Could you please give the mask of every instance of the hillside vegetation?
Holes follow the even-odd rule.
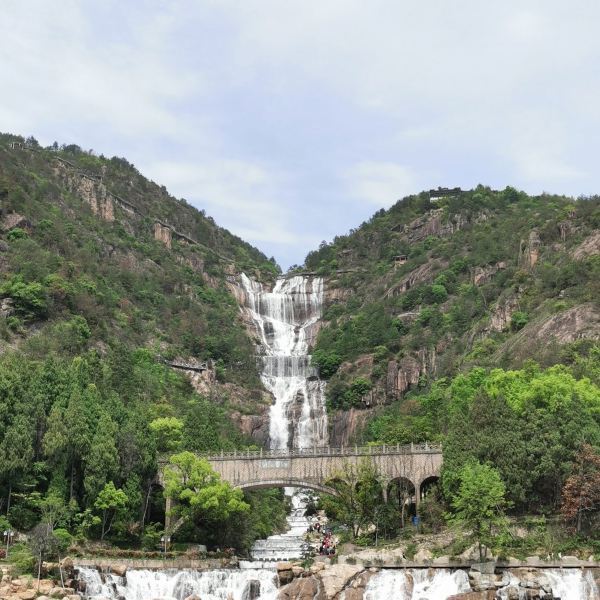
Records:
[[[509,188],[499,192],[482,187],[432,202],[427,193],[406,198],[349,233],[307,255],[305,268],[327,277],[329,302],[313,356],[328,384],[327,395],[334,443],[402,444],[435,440],[443,443],[444,463],[440,484],[421,509],[427,523],[439,525],[443,512],[460,504],[466,465],[486,465],[492,468],[505,493],[508,508],[514,513],[563,514],[566,524],[593,537],[587,542],[597,549],[598,516],[600,512],[600,347],[600,198],[578,199],[546,195],[533,197]],[[514,552],[510,538],[497,539],[500,552]],[[574,482],[579,472],[586,472],[587,489]],[[389,529],[397,529],[397,514],[391,515]],[[477,491],[485,493],[483,482],[474,481]],[[410,497],[415,491],[403,490],[398,497]]]
[[[101,157],[75,146],[42,148],[34,141],[3,134],[0,138],[0,340],[0,506],[13,527],[26,531],[38,521],[48,497],[67,504],[60,522],[72,532],[92,527],[93,536],[101,532],[89,519],[98,514],[96,502],[107,485],[113,484],[127,495],[111,534],[140,543],[148,524],[164,519],[164,499],[155,482],[158,454],[180,450],[198,451],[242,447],[255,443],[237,428],[234,416],[261,414],[270,404],[258,379],[253,345],[239,316],[238,306],[226,286],[227,278],[243,269],[261,279],[272,279],[279,268],[256,249],[216,225],[213,220],[147,179],[124,159]],[[166,363],[186,363],[207,368],[191,378]],[[237,526],[235,539],[250,543],[252,525]],[[264,523],[278,524],[271,514]]]

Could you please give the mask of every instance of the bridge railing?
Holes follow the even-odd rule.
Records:
[[[356,446],[328,447],[315,447],[305,448],[283,449],[240,450],[199,455],[210,460],[228,460],[235,459],[240,460],[262,458],[286,458],[320,456],[360,456],[403,455],[429,453],[436,454],[442,452],[442,445],[438,443],[425,443],[405,445]]]

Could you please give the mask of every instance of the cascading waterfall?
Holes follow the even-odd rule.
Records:
[[[309,347],[315,335],[323,304],[323,282],[321,278],[299,276],[278,279],[272,291],[265,290],[262,285],[242,274],[241,279],[246,298],[246,309],[255,325],[260,341],[261,379],[274,398],[269,420],[270,448],[275,449],[320,447],[327,445],[327,417],[325,403],[325,383],[319,379],[317,371],[310,365]],[[302,537],[308,526],[305,516],[306,499],[304,492],[298,492],[292,496],[292,512],[288,518],[289,530],[285,533],[257,541],[252,550],[252,557],[258,560],[293,559],[301,557],[305,546]]]
[[[472,591],[466,571],[452,571],[448,569],[406,569],[404,570],[385,570],[373,576],[367,584],[364,595],[364,600],[382,600],[386,599],[405,600],[443,600],[455,594]]]
[[[270,447],[274,449],[295,448],[306,448],[327,445],[327,419],[324,394],[325,383],[318,379],[316,371],[310,364],[309,347],[315,335],[317,322],[321,316],[323,300],[323,279],[316,277],[298,276],[278,279],[272,291],[265,290],[262,285],[242,274],[241,280],[246,296],[246,308],[256,327],[261,342],[259,351],[262,363],[261,378],[265,386],[273,395],[275,401],[271,408],[269,425]]]
[[[578,569],[551,569],[544,572],[550,582],[552,589],[553,596],[562,600],[600,600],[600,592],[590,571],[584,572]]]
[[[169,570],[155,571],[140,569],[129,569],[124,578],[111,574],[101,574],[97,569],[79,567],[79,579],[86,584],[85,598],[139,600],[159,599],[164,600],[183,600],[192,595],[198,596],[203,600],[247,600],[251,598],[260,598],[260,600],[275,600],[277,596],[276,576],[274,571],[262,569],[222,569],[207,571],[179,570]]]
[[[367,584],[363,598],[367,600],[387,600],[393,598],[397,600],[444,600],[453,595],[472,591],[466,571],[437,568],[423,569],[384,570],[374,575]],[[553,598],[563,600],[600,600],[600,594],[591,572],[578,569],[543,569],[543,573],[550,584]],[[529,597],[528,588],[521,585],[518,577],[510,572],[505,572],[507,584],[497,589],[495,597],[504,600],[515,598],[525,600]]]

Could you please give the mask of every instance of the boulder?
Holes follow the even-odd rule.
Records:
[[[28,589],[26,590],[20,591],[16,594],[20,600],[33,600],[35,599],[37,594],[35,590],[33,589]]]
[[[285,585],[290,583],[294,578],[294,576],[292,568],[292,564],[288,562],[281,562],[277,564],[276,569],[279,582],[280,585]]]
[[[485,591],[466,592],[454,595],[448,597],[447,600],[495,600],[495,590],[487,590]]]
[[[49,594],[51,598],[63,598],[67,595],[67,591],[61,587],[55,586],[49,591]]]
[[[563,556],[561,559],[562,564],[568,566],[577,566],[581,565],[581,561],[577,557],[573,556]]]
[[[327,598],[335,598],[348,584],[350,580],[356,576],[359,572],[363,570],[363,567],[359,565],[337,564],[330,567],[320,572],[318,576],[321,580],[323,589]]]
[[[259,600],[261,591],[261,586],[260,581],[256,580],[250,580],[246,585],[242,595],[242,600]],[[201,600],[198,596],[196,600]]]
[[[496,582],[497,580],[495,574],[484,574],[478,571],[471,570],[468,574],[470,584],[474,591],[496,590]]]
[[[429,550],[425,549],[419,549],[419,551],[415,554],[413,558],[414,562],[423,563],[430,561],[432,558],[432,554]]]
[[[65,597],[66,600],[82,600],[80,595],[78,594],[72,594],[70,595],[65,596]]]
[[[122,564],[120,565],[111,565],[110,570],[113,574],[119,577],[124,577],[126,574],[127,570],[127,566]]]
[[[298,565],[294,565],[292,568],[292,572],[295,578],[298,577],[302,577],[304,573],[304,568]]]
[[[443,555],[438,557],[437,557],[432,561],[432,565],[437,566],[443,566],[441,567],[448,566],[448,565],[450,561],[450,557],[447,555]]]
[[[320,583],[316,577],[313,576],[309,577],[299,578],[279,590],[278,600],[327,600],[327,598]]]
[[[196,594],[191,594],[184,599],[187,600],[201,600],[200,596]]]

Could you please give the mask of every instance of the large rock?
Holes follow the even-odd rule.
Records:
[[[320,581],[314,576],[312,576],[293,580],[294,581],[279,590],[278,599],[281,600],[327,600],[327,599]]]
[[[581,260],[594,255],[600,254],[600,231],[596,231],[583,241],[573,252],[573,257],[577,260]]]
[[[414,562],[421,563],[426,563],[432,560],[433,556],[431,552],[427,549],[421,548],[414,556]]]
[[[496,595],[494,590],[484,590],[486,591],[467,592],[454,595],[448,597],[447,600],[494,600]]]
[[[280,585],[285,585],[289,583],[294,579],[293,568],[292,564],[288,562],[279,562],[276,567],[277,573],[278,578]]]
[[[110,570],[113,574],[119,577],[124,577],[126,574],[127,570],[127,566],[122,564],[120,565],[111,565]]]
[[[327,598],[333,598],[342,591],[357,574],[364,569],[360,565],[338,564],[330,567],[320,572],[318,576],[321,580],[324,592]]]
[[[344,592],[344,600],[364,600],[364,593],[369,579],[373,576],[373,572],[369,571],[361,574],[352,581],[349,587],[346,588]]]

